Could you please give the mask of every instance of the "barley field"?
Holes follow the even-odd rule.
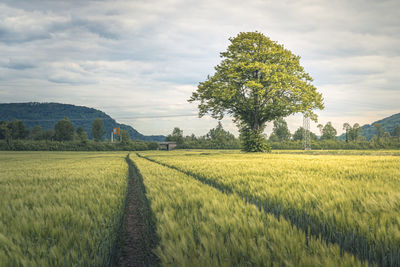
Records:
[[[344,251],[356,255],[359,259],[383,266],[400,266],[400,159],[398,151],[363,151],[359,152],[349,151],[322,152],[314,151],[289,151],[270,154],[249,154],[232,151],[226,153],[222,151],[174,151],[170,152],[154,151],[137,153],[143,158],[181,172],[207,185],[227,194],[232,194],[268,213],[278,218],[284,218],[294,226],[302,230],[309,237],[315,237],[329,244],[336,244]]]
[[[103,266],[109,263],[120,222],[127,183],[127,166],[125,160],[126,153],[93,153],[71,152],[0,152],[0,163],[0,266]]]
[[[341,253],[339,246],[332,244],[327,244],[313,237],[307,238],[302,231],[293,226],[282,217],[278,219],[272,215],[259,210],[256,206],[244,202],[236,195],[227,195],[190,177],[183,173],[136,156],[131,154],[131,158],[141,173],[156,220],[157,233],[160,238],[160,243],[156,250],[156,254],[160,259],[163,266],[360,266],[364,265],[355,257],[347,253]]]
[[[113,263],[118,243],[125,233],[121,232],[122,217],[128,215],[124,207],[129,179],[134,177],[136,190],[142,190],[149,203],[148,209],[145,213],[154,224],[153,231],[158,241],[153,251],[162,266],[400,266],[400,151],[275,151],[269,154],[222,150],[131,151],[128,159],[137,170],[128,176],[127,152],[0,152],[0,266],[109,266]]]

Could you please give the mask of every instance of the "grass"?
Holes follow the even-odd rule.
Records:
[[[125,153],[35,152],[1,152],[0,157],[0,262],[2,266],[102,266],[110,263],[121,218],[124,198],[126,191],[127,166],[124,159]]]
[[[249,154],[237,152],[209,151],[175,151],[173,152],[140,152],[141,155],[181,171],[224,191],[232,192],[278,218],[283,217],[312,236],[319,236],[327,242],[333,243],[361,258],[385,266],[400,265],[400,158],[394,155],[399,151],[391,151],[392,155],[382,154],[382,151],[364,151],[367,155],[359,155],[353,152],[343,151],[338,155],[313,155],[309,153],[295,154],[290,150],[285,153],[265,154]]]
[[[157,233],[160,239],[156,252],[163,266],[362,266],[361,262],[348,253],[342,253],[337,245],[329,245],[313,237],[306,237],[304,232],[293,226],[282,217],[278,219],[272,215],[259,210],[256,206],[246,203],[239,197],[233,194],[225,194],[188,176],[183,173],[136,156],[131,154],[132,159],[140,171],[156,222]]]

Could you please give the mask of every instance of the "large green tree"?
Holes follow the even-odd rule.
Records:
[[[199,101],[199,117],[209,113],[213,118],[221,119],[226,115],[232,116],[240,129],[241,137],[244,151],[265,151],[267,148],[263,134],[266,123],[281,117],[285,117],[294,113],[301,112],[315,121],[317,117],[312,109],[323,109],[323,103],[322,96],[311,83],[312,79],[300,64],[300,57],[293,54],[282,45],[278,44],[259,32],[246,32],[238,34],[235,38],[231,38],[227,51],[221,53],[222,60],[220,64],[216,66],[214,75],[208,77],[205,81],[200,83],[197,89],[192,95],[188,102]]]

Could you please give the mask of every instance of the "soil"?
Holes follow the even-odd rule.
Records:
[[[130,266],[134,267],[139,266],[160,266],[159,261],[153,251],[157,244],[157,240],[153,218],[151,211],[150,206],[145,194],[145,189],[139,172],[129,158],[126,159],[129,165],[129,176],[128,189],[124,219],[123,230],[120,247],[120,256],[118,262],[118,266]]]

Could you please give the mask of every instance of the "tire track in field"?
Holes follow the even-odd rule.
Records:
[[[141,174],[134,163],[130,159],[128,154],[126,161],[129,167],[128,190],[126,198],[126,202],[122,235],[120,244],[119,255],[117,266],[130,266],[134,267],[139,266],[159,266],[160,262],[156,255],[152,252],[158,246],[158,238],[156,234],[156,230],[154,220],[154,216],[151,211],[150,204],[145,194],[146,191]]]
[[[208,179],[205,177],[192,172],[183,170],[179,168],[147,157],[136,153],[137,156],[144,159],[180,172],[185,174],[202,183],[212,187],[226,194],[235,194],[241,198],[245,202],[256,206],[260,210],[273,215],[279,220],[281,216],[298,228],[305,232],[307,242],[312,235],[315,238],[323,240],[327,244],[335,244],[339,246],[341,250],[353,254],[363,261],[368,261],[371,266],[376,264],[379,266],[393,266],[386,257],[386,252],[373,250],[377,247],[375,243],[370,244],[368,240],[363,236],[359,235],[355,231],[342,233],[334,231],[334,234],[328,232],[327,226],[312,217],[308,213],[301,211],[296,214],[289,214],[282,211],[278,205],[269,205],[263,204],[261,200],[247,197],[242,194],[235,192],[230,188],[225,187],[224,185]],[[304,221],[309,221],[309,224],[300,223],[299,217]],[[356,237],[354,241],[348,239],[350,237]]]

